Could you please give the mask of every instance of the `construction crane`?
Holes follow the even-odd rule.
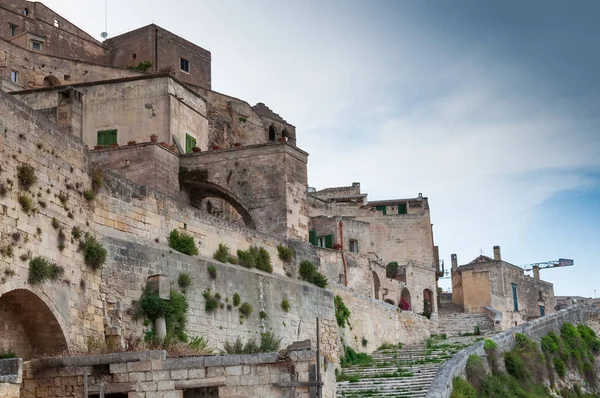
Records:
[[[559,258],[558,260],[544,262],[534,263],[521,266],[526,271],[530,271],[534,269],[540,269],[538,270],[544,269],[569,266],[574,266],[574,260],[570,259]]]

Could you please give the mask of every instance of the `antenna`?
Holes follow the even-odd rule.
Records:
[[[102,39],[106,40],[108,36],[107,19],[107,0],[105,0],[105,29],[101,34]]]

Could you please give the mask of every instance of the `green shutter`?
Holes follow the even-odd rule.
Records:
[[[309,230],[309,243],[313,244],[315,247],[317,244],[317,235],[315,230]]]
[[[376,206],[376,210],[378,211],[382,211],[384,216],[385,214],[386,216],[387,210],[387,206]]]
[[[359,253],[359,244],[357,239],[356,242],[356,253]]]
[[[398,214],[407,214],[407,205],[405,204],[398,204]]]
[[[101,145],[106,146],[113,144],[117,144],[118,143],[117,136],[117,131],[118,130],[115,129],[111,130],[106,130],[98,131],[97,134],[97,145]]]
[[[333,234],[330,234],[325,236],[325,247],[328,248],[332,248],[333,244]]]
[[[186,134],[186,153],[192,153],[192,147],[193,149],[196,145],[197,144],[196,139],[188,134]]]
[[[97,145],[106,145],[106,136],[105,132],[99,131],[97,134]]]

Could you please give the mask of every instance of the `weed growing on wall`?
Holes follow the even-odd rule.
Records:
[[[241,298],[239,294],[238,293],[234,293],[232,300],[233,304],[234,308],[235,307],[239,306],[241,302]]]
[[[54,229],[58,229],[60,227],[60,223],[54,216],[51,221],[51,224]]]
[[[85,237],[80,243],[80,249],[83,251],[85,264],[91,267],[94,271],[99,269],[105,264],[108,253],[99,240],[94,236],[87,233]]]
[[[247,318],[252,314],[253,310],[252,306],[249,303],[245,302],[239,306],[240,317]]]
[[[267,318],[267,314],[266,311],[261,310],[260,312],[259,310],[259,317],[262,321],[263,320]]]
[[[184,254],[192,256],[198,254],[198,249],[195,243],[193,236],[189,235],[185,233],[181,233],[175,229],[171,231],[171,232],[168,238],[169,246],[173,249]]]
[[[350,312],[340,295],[337,295],[334,297],[335,315],[337,323],[340,327],[345,327],[346,324],[350,325],[349,322]]]
[[[0,360],[5,359],[12,359],[17,358],[17,354],[10,350],[5,350],[7,351],[0,351]]]
[[[47,259],[39,256],[30,260],[29,265],[28,283],[32,285],[36,285],[41,284],[49,280],[56,280],[65,273],[63,267],[59,266]]]
[[[342,368],[353,366],[359,366],[363,367],[373,365],[374,361],[373,357],[365,353],[357,353],[351,346],[343,345],[343,355],[340,356],[340,364]]]
[[[71,231],[71,235],[73,239],[77,240],[81,239],[82,235],[82,232],[80,228],[76,226],[74,226]]]
[[[260,353],[271,352],[275,352],[279,351],[282,339],[277,337],[273,332],[269,331],[261,333],[260,343],[256,343],[256,339],[252,338],[245,343],[243,341],[239,336],[234,342],[226,341],[223,347],[222,354],[235,355]]]
[[[212,265],[208,265],[207,267],[207,271],[212,280],[216,279],[217,275],[217,270],[216,266]]]
[[[189,273],[187,272],[181,272],[178,277],[178,284],[182,291],[185,293],[188,288],[193,285],[193,279]]]
[[[24,164],[18,168],[17,177],[19,184],[23,189],[28,190],[37,182],[37,177],[35,173],[35,169],[28,164]]]
[[[289,300],[286,298],[284,298],[281,303],[281,307],[285,312],[289,312],[289,311],[291,307]]]
[[[98,168],[94,168],[91,172],[91,176],[92,190],[96,193],[98,193],[101,188],[103,184],[103,180],[104,178],[102,170]]]
[[[176,340],[185,342],[189,339],[185,333],[185,329],[187,322],[187,314],[189,307],[187,299],[183,294],[171,288],[170,295],[170,300],[165,300],[161,299],[158,292],[153,289],[148,285],[146,285],[140,298],[137,303],[134,315],[134,319],[145,319],[153,323],[157,318],[165,318],[167,333],[167,341],[172,340]],[[151,341],[154,337],[151,332],[145,338],[146,341]]]
[[[327,278],[319,272],[318,272],[316,267],[311,261],[305,260],[300,263],[299,272],[301,279],[308,282],[312,283],[324,289],[327,285]]]
[[[273,269],[270,258],[270,255],[267,250],[261,247],[252,246],[247,250],[237,250],[238,262],[239,264],[248,268],[256,268],[263,271],[271,273]]]
[[[19,205],[20,203],[22,209],[25,213],[29,213],[33,208],[33,202],[31,198],[25,194],[23,194],[19,196]]]
[[[217,293],[213,294],[210,289],[208,289],[203,292],[203,296],[205,300],[205,310],[208,314],[209,313],[213,312],[218,308],[219,304],[220,295]]]
[[[92,190],[85,190],[83,193],[84,198],[88,201],[92,201],[94,200],[96,196],[96,192],[95,192]]]
[[[213,259],[223,263],[230,263],[235,264],[237,263],[237,259],[233,256],[232,256],[230,252],[230,248],[225,244],[224,243],[220,243],[218,247],[218,248],[213,255]]]
[[[386,269],[386,277],[391,279],[396,277],[398,272],[399,266],[397,262],[391,262],[387,264]]]
[[[280,244],[280,245],[277,246],[278,252],[278,256],[282,261],[287,262],[291,261],[294,255],[294,252],[292,248],[287,247]]]

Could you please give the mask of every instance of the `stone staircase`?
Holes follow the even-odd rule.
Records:
[[[440,364],[467,345],[439,339],[430,339],[428,344],[405,346],[401,348],[378,350],[372,354],[374,361],[372,365],[363,367],[357,366],[352,366],[344,369],[344,378],[351,380],[338,382],[337,397],[426,397],[428,388],[435,375]]]
[[[439,308],[438,313],[438,333],[445,333],[448,337],[474,333],[476,326],[479,326],[481,336],[482,335],[495,334],[494,323],[488,317],[486,314],[480,314],[464,313],[461,308],[450,304]]]

